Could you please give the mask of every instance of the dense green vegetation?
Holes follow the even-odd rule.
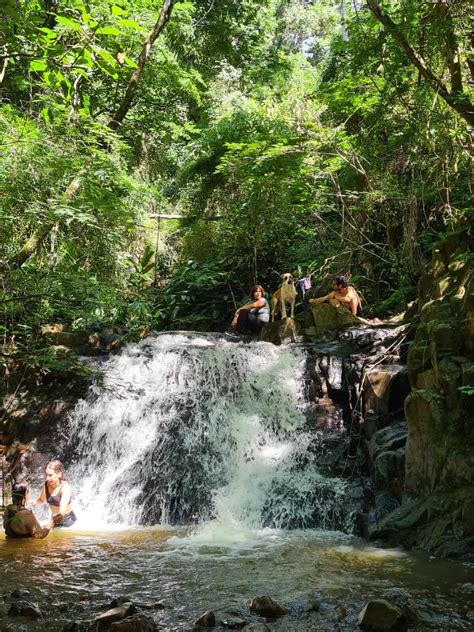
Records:
[[[349,274],[379,316],[400,310],[414,294],[415,283],[434,240],[469,220],[472,212],[471,150],[474,103],[471,10],[469,1],[373,0],[351,2],[338,0],[164,0],[3,0],[0,48],[0,327],[4,343],[0,363],[17,356],[43,368],[60,365],[61,360],[41,336],[41,325],[60,321],[77,330],[121,328],[134,337],[151,328],[219,329],[256,280],[274,290],[280,271],[311,272],[320,284],[333,274]]]

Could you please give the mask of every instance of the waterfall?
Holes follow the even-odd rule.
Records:
[[[147,338],[139,344],[131,345],[106,362],[103,382],[93,387],[87,398],[79,402],[70,418],[70,474],[80,515],[85,523],[166,524],[186,524],[211,520],[234,521],[252,528],[269,526],[281,528],[317,527],[334,529],[345,527],[346,487],[340,479],[323,474],[321,466],[325,450],[320,432],[307,419],[304,391],[305,351],[297,346],[284,348],[261,342],[246,344],[226,341],[222,336],[179,333],[169,333]]]

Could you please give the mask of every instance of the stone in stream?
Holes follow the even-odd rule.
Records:
[[[216,619],[215,615],[213,611],[207,611],[194,621],[192,629],[194,631],[198,631],[204,628],[211,628],[215,627],[216,623]]]
[[[404,632],[407,628],[407,621],[401,610],[384,599],[375,599],[366,604],[358,616],[358,624],[360,628],[369,632]]]
[[[115,608],[120,606],[124,604],[125,603],[132,603],[132,599],[128,596],[120,596],[113,598],[111,602],[108,604],[108,608]]]
[[[24,598],[30,595],[30,591],[28,589],[22,588],[16,588],[10,593],[10,597],[13,599],[19,599]]]
[[[69,622],[63,627],[62,632],[89,632],[90,629],[88,624],[74,621],[70,622]]]
[[[244,619],[239,616],[231,615],[224,618],[221,622],[222,626],[229,629],[241,629],[246,626],[248,622]]]
[[[25,601],[17,601],[12,603],[8,611],[8,616],[20,616],[32,618],[41,618],[43,615],[41,611],[38,606],[34,603]]]
[[[114,622],[106,629],[111,632],[154,632],[159,629],[151,617],[144,615],[136,615],[134,616],[128,617],[118,622]]]
[[[414,625],[418,623],[418,616],[411,606],[411,601],[412,597],[410,593],[400,588],[392,587],[383,592],[382,598],[383,598],[392,603],[401,610],[402,614],[406,617],[408,623]]]
[[[249,610],[252,612],[260,616],[271,618],[277,617],[285,615],[289,612],[287,608],[280,605],[276,602],[269,596],[262,596],[254,598],[250,603]]]
[[[108,625],[115,622],[120,621],[137,613],[137,607],[128,601],[120,606],[111,609],[95,617],[95,621],[101,624]]]

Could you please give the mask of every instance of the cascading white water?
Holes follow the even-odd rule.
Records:
[[[321,449],[317,433],[307,426],[303,393],[304,352],[295,347],[285,349],[268,343],[247,344],[228,342],[220,336],[175,333],[150,337],[107,361],[103,385],[94,387],[88,398],[79,403],[72,416],[70,449],[74,454],[74,464],[70,471],[83,524],[89,526],[98,522],[134,524],[183,524],[211,519],[257,528],[264,526],[343,528],[345,486],[340,479],[323,477],[318,468]]]

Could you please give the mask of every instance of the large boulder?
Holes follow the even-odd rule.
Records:
[[[472,497],[472,487],[468,486],[451,492],[435,493],[424,496],[406,495],[403,504],[388,515],[380,519],[371,529],[371,538],[389,538],[396,544],[400,544],[405,546],[422,548],[442,557],[456,557],[473,558],[474,546],[474,501]]]
[[[335,332],[342,331],[350,327],[356,326],[360,326],[363,321],[353,314],[347,309],[343,307],[336,308],[326,303],[309,305],[313,317],[315,333],[316,337],[320,337],[330,332]]]

